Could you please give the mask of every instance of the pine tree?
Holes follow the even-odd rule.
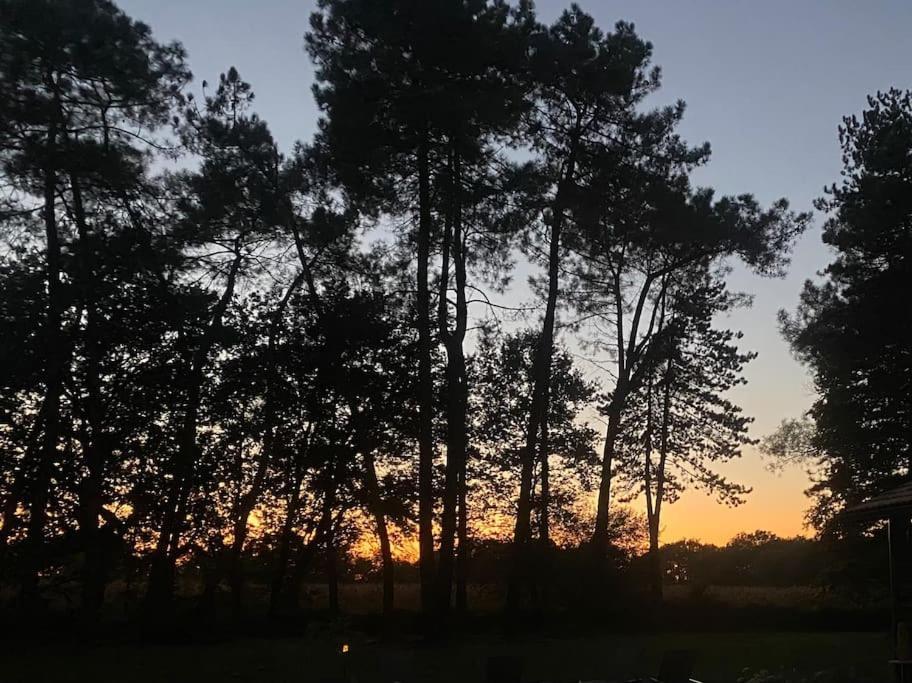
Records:
[[[649,367],[637,390],[630,395],[618,442],[617,475],[623,488],[633,494],[644,494],[649,537],[650,587],[654,597],[662,597],[662,564],[659,545],[663,505],[674,502],[686,489],[697,488],[729,505],[739,505],[750,489],[729,480],[715,471],[715,465],[739,457],[743,446],[755,443],[747,434],[752,418],[743,415],[741,409],[727,397],[729,390],[745,382],[742,369],[756,354],[741,352],[737,345],[741,334],[714,327],[714,320],[740,302],[740,297],[728,293],[724,281],[725,271],[715,272],[703,263],[671,276],[673,282],[664,288],[656,330],[656,349],[649,359]]]
[[[545,307],[535,360],[534,382],[526,429],[526,438],[514,536],[514,565],[517,569],[524,563],[523,552],[532,531],[531,507],[532,481],[537,453],[547,451],[548,429],[547,419],[557,312],[561,299],[561,273],[567,271],[573,243],[578,243],[576,205],[585,198],[585,178],[594,159],[603,158],[616,148],[617,131],[632,124],[637,106],[658,86],[658,70],[649,68],[652,46],[637,36],[632,25],[619,23],[611,33],[603,33],[589,16],[573,5],[548,29],[539,29],[532,41],[532,58],[535,102],[526,133],[538,155],[545,188],[542,218],[531,234],[526,253],[545,266],[547,277],[543,284]],[[508,597],[508,609],[515,608],[519,599],[517,581],[511,581]]]
[[[183,337],[184,351],[180,376],[181,398],[172,411],[176,441],[174,452],[166,455],[162,473],[167,479],[160,502],[160,517],[147,594],[148,605],[155,610],[165,609],[173,594],[175,564],[182,551],[183,524],[193,506],[199,502],[197,468],[201,453],[198,431],[204,399],[210,380],[210,366],[214,350],[222,338],[225,316],[242,282],[271,243],[287,229],[287,197],[276,179],[280,177],[281,160],[266,123],[247,111],[254,95],[233,67],[222,76],[214,93],[206,97],[201,109],[193,103],[187,109],[180,133],[185,146],[200,157],[200,169],[175,173],[171,182],[176,214],[170,237],[182,245],[188,257],[185,269],[208,275],[214,284],[203,319]]]
[[[41,204],[47,295],[44,329],[45,358],[41,409],[41,442],[28,482],[29,539],[31,562],[22,585],[26,599],[35,598],[53,480],[60,466],[60,445],[66,429],[61,419],[63,387],[73,357],[63,330],[73,305],[81,310],[85,322],[79,334],[85,352],[81,372],[87,388],[83,409],[87,424],[82,452],[85,477],[81,484],[80,525],[87,556],[84,600],[89,612],[98,608],[104,588],[98,525],[105,497],[106,470],[110,463],[111,440],[105,432],[107,419],[103,384],[104,326],[97,282],[103,275],[98,252],[115,209],[127,214],[144,179],[146,153],[156,129],[166,123],[188,77],[181,45],[156,43],[146,25],[133,21],[108,0],[81,0],[71,3],[7,0],[0,5],[0,131],[3,175],[27,197],[25,212],[33,199]],[[67,254],[74,253],[78,263],[66,278]]]
[[[416,315],[419,344],[421,438],[419,444],[419,526],[423,605],[427,611],[433,601],[439,611],[449,610],[454,573],[464,571],[464,562],[456,563],[456,535],[465,547],[466,377],[464,343],[469,320],[468,269],[494,254],[502,263],[501,226],[491,220],[497,194],[502,205],[512,191],[496,178],[507,166],[493,143],[511,138],[526,104],[525,56],[532,15],[524,3],[515,11],[503,3],[480,0],[443,0],[432,2],[407,1],[381,4],[357,1],[326,1],[312,18],[307,45],[318,67],[315,94],[324,114],[320,134],[336,177],[364,213],[380,210],[394,214],[416,214]],[[434,495],[431,478],[434,457],[430,270],[433,250],[441,254],[436,328],[446,352],[446,455],[438,571],[434,577],[432,522]],[[448,306],[448,293],[454,294],[455,306]]]
[[[868,109],[859,117],[847,117],[838,131],[843,152],[843,181],[830,187],[816,208],[829,214],[822,240],[835,250],[835,258],[825,270],[824,282],[806,282],[796,314],[780,313],[783,332],[797,357],[808,366],[819,396],[810,410],[810,433],[787,428],[782,437],[799,437],[796,443],[780,443],[788,453],[797,448],[814,460],[817,480],[809,491],[815,500],[808,519],[820,531],[828,529],[841,509],[908,479],[912,473],[912,445],[908,436],[912,427],[912,325],[905,311],[912,267],[912,93],[892,89],[868,98]]]

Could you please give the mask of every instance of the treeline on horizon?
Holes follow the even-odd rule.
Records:
[[[508,550],[499,565],[509,612],[548,598],[541,586],[561,551],[573,550],[575,570],[595,592],[617,590],[611,576],[645,548],[647,591],[660,599],[664,575],[659,538],[664,506],[692,487],[737,506],[751,490],[720,475],[716,465],[740,456],[751,421],[729,397],[754,353],[739,348],[740,333],[718,326],[724,313],[750,299],[726,285],[727,270],[736,262],[765,277],[783,276],[791,247],[811,221],[783,199],[764,207],[749,194],[721,197],[691,183],[691,172],[709,161],[709,144],[691,146],[676,133],[685,104],[653,108],[648,100],[661,86],[651,47],[627,22],[603,29],[574,5],[549,27],[538,23],[532,3],[477,0],[320,0],[305,37],[321,119],[314,139],[281,151],[254,107],[253,89],[232,66],[194,97],[186,53],[106,0],[0,0],[0,368],[0,577],[16,605],[35,611],[52,592],[77,583],[81,612],[97,616],[111,581],[126,576],[144,589],[144,612],[161,616],[172,611],[179,575],[191,570],[201,576],[201,604],[211,606],[226,588],[234,611],[242,613],[250,563],[265,569],[270,614],[282,614],[318,566],[331,577],[367,544],[377,548],[385,613],[393,611],[398,549],[416,539],[422,611],[440,616],[467,609],[467,584],[478,549],[495,540]],[[908,379],[908,346],[902,337],[877,356],[879,378],[900,384],[841,393],[881,419],[858,443],[882,440],[876,477],[837,432],[854,424],[826,413],[839,404],[826,395],[808,418],[790,422],[763,444],[774,455],[811,464],[818,476],[811,521],[825,534],[841,505],[909,472],[883,417],[883,399],[908,427],[909,406],[888,393]],[[909,96],[894,90],[870,101],[871,112],[841,129],[848,179],[828,194],[829,234],[881,229],[855,195],[871,188],[865,164],[910,165],[893,147],[910,141]],[[824,395],[847,355],[815,338],[821,309],[852,300],[851,269],[841,266],[820,289],[807,285],[798,316],[782,326]],[[899,254],[882,267],[908,269],[908,197],[889,230]],[[519,260],[531,266],[530,293],[521,306],[504,297]],[[850,254],[863,262],[866,245],[889,246],[858,233]],[[577,349],[600,359],[598,380]],[[643,499],[644,514],[625,504]],[[843,376],[859,381],[857,365]]]
[[[824,608],[836,604],[861,609],[874,606],[882,608],[888,601],[889,570],[883,538],[878,536],[831,540],[799,536],[787,538],[761,530],[740,533],[722,545],[687,539],[664,543],[661,548],[663,591],[673,586],[684,590],[672,590],[674,602],[691,599],[698,607],[701,601],[712,600],[713,588],[755,588],[757,598],[771,597],[784,608]],[[592,592],[587,584],[580,581],[576,564],[579,560],[579,548],[557,548],[548,569],[547,584],[553,603],[547,606],[555,611],[563,609],[579,614],[590,611]],[[506,583],[511,547],[509,540],[475,540],[467,581],[485,596],[484,612],[503,597],[497,589]],[[327,577],[324,567],[314,566],[306,581],[311,605],[322,584],[326,584],[327,606],[332,610],[345,609],[345,599],[340,594],[340,584],[379,583],[382,570],[369,556],[352,554],[339,559],[336,577]],[[640,594],[617,601],[626,605],[651,606],[643,589],[648,584],[652,568],[648,552],[633,552],[624,554],[620,575],[611,576],[624,588]],[[395,561],[398,585],[418,584],[418,564],[403,558]],[[268,576],[268,563],[257,564],[255,560],[248,563],[248,573],[255,577]],[[790,591],[812,600],[802,605],[800,601],[790,602]],[[198,583],[199,573],[189,572],[184,576],[189,583]],[[359,599],[357,608],[364,609],[365,605]],[[735,608],[747,605],[733,604]]]

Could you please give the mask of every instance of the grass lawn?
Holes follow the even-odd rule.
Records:
[[[821,670],[828,673],[814,681],[863,683],[889,680],[886,662],[890,650],[887,635],[872,633],[729,633],[606,635],[560,639],[549,637],[456,637],[448,645],[425,646],[405,641],[382,643],[352,636],[346,663],[338,652],[342,638],[318,632],[307,637],[266,639],[244,638],[208,645],[168,645],[28,646],[11,649],[0,647],[0,680],[4,683],[36,683],[41,681],[156,682],[262,681],[266,682],[353,681],[360,683],[403,681],[481,683],[486,657],[498,654],[517,655],[525,660],[525,681],[543,680],[624,679],[654,673],[664,650],[682,648],[696,652],[696,677],[708,683],[736,683],[747,669],[785,674],[774,680],[805,681]]]

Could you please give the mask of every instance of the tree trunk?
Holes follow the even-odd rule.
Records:
[[[173,597],[175,564],[179,550],[179,542],[187,507],[194,483],[194,467],[199,455],[197,436],[198,419],[201,401],[205,367],[225,312],[232,298],[243,257],[238,247],[229,272],[225,288],[211,315],[203,336],[194,352],[189,373],[187,393],[187,406],[180,430],[177,458],[173,480],[166,497],[165,510],[156,546],[153,555],[147,592],[147,605],[156,613],[169,607]]]
[[[290,558],[293,529],[300,503],[300,492],[303,481],[304,469],[303,464],[299,462],[296,466],[293,478],[293,487],[286,508],[286,512],[278,542],[277,556],[270,588],[269,611],[270,616],[274,616],[280,611],[288,565]]]
[[[248,521],[261,493],[275,448],[275,388],[278,381],[275,351],[276,338],[282,317],[293,294],[303,284],[305,271],[303,269],[294,279],[284,294],[273,314],[268,336],[266,357],[267,357],[265,400],[266,404],[264,408],[266,431],[253,480],[249,489],[239,502],[235,515],[233,527],[233,537],[228,560],[229,581],[231,586],[233,610],[237,617],[241,614],[243,607],[243,594],[244,580],[241,562],[244,545],[249,532]]]
[[[471,549],[468,534],[468,515],[467,498],[468,490],[467,481],[466,462],[464,457],[458,479],[459,495],[458,506],[459,510],[457,534],[458,542],[455,571],[456,575],[456,587],[455,598],[456,610],[461,614],[465,614],[467,610],[467,590],[468,568]]]
[[[656,511],[654,500],[652,455],[653,447],[652,439],[653,429],[653,383],[651,377],[647,387],[647,404],[646,425],[644,443],[644,490],[646,503],[647,526],[649,541],[648,559],[649,565],[649,587],[654,599],[661,600],[661,581],[656,582],[656,563],[658,548],[658,529]]]
[[[56,463],[60,428],[60,404],[64,355],[61,322],[63,307],[63,285],[60,279],[60,246],[56,223],[57,155],[58,132],[57,111],[55,111],[47,133],[47,156],[44,169],[43,208],[46,245],[46,267],[48,299],[45,320],[44,340],[47,356],[44,376],[45,392],[42,409],[44,416],[44,428],[41,452],[35,476],[30,486],[31,491],[26,541],[26,567],[21,588],[23,602],[35,602],[38,596],[38,577],[43,564],[44,535],[46,523],[52,473]],[[55,104],[55,109],[59,110],[59,99]],[[47,80],[52,84],[52,76],[48,75]]]
[[[0,567],[4,566],[5,559],[8,546],[8,540],[17,524],[18,519],[16,514],[20,503],[23,499],[23,495],[25,491],[26,479],[24,472],[20,470],[16,473],[10,490],[3,504],[0,531]],[[28,452],[34,449],[28,448],[26,455],[26,463],[28,460]]]
[[[467,419],[468,385],[463,345],[467,326],[467,317],[465,246],[462,228],[460,185],[460,161],[457,151],[452,153],[452,218],[448,220],[449,228],[443,242],[443,265],[441,276],[438,310],[438,330],[447,352],[446,376],[447,380],[447,425],[446,432],[447,454],[438,575],[438,609],[442,615],[449,612],[455,568],[455,544],[457,531],[460,494],[460,474],[465,472],[467,447]],[[455,323],[453,330],[449,330],[447,294],[448,290],[448,255],[452,251],[456,300]]]
[[[242,555],[248,532],[248,522],[262,483],[258,482],[259,470],[255,475],[254,481],[249,494],[242,499],[234,520],[232,542],[228,552],[228,567],[229,581],[232,598],[232,609],[236,618],[243,614],[243,598],[244,580],[242,562]]]
[[[38,411],[25,439],[26,449],[23,458],[23,466],[14,472],[12,484],[2,506],[2,517],[0,517],[0,567],[3,567],[8,547],[8,541],[18,522],[17,514],[20,503],[24,504],[24,497],[27,485],[27,474],[28,464],[32,462],[37,452],[41,450],[43,435],[43,408]]]
[[[650,531],[650,548],[652,577],[654,594],[658,600],[663,600],[663,572],[659,540],[661,514],[664,497],[665,471],[668,453],[671,410],[671,389],[673,369],[673,360],[669,356],[664,380],[662,424],[661,428],[659,462],[656,472],[656,485],[655,510]]]
[[[465,361],[461,341],[456,341],[454,333],[447,344],[447,463],[441,525],[441,536],[438,581],[438,609],[444,613],[449,611],[455,565],[455,544],[457,528],[460,493],[460,474],[465,467],[466,439],[466,386]]]
[[[79,522],[85,559],[82,580],[82,607],[88,618],[93,619],[103,603],[107,580],[107,560],[100,533],[100,520],[104,499],[104,480],[111,449],[109,436],[106,432],[101,381],[101,354],[97,304],[95,299],[92,249],[80,183],[75,174],[70,172],[73,217],[78,230],[79,287],[85,319],[85,374],[87,389],[86,412],[89,428],[88,438],[83,441],[84,458],[87,474],[81,485],[79,496]]]
[[[365,481],[380,547],[382,564],[383,599],[382,603],[384,615],[390,615],[394,608],[395,571],[386,519],[372,450],[366,449],[364,454],[365,472]]]
[[[649,273],[642,284],[625,345],[624,332],[624,306],[620,273],[622,266],[618,265],[614,275],[614,292],[616,311],[616,326],[618,361],[618,377],[609,407],[609,417],[603,453],[595,526],[592,538],[592,546],[597,558],[604,553],[607,546],[609,526],[609,514],[612,471],[616,440],[621,428],[623,414],[626,408],[628,397],[642,379],[640,375],[644,366],[640,363],[646,340],[639,339],[639,332],[642,315],[655,279],[662,275],[662,297],[666,284],[663,273]],[[652,335],[657,311],[655,307],[645,334],[647,340]]]
[[[514,528],[513,547],[506,602],[507,612],[514,612],[519,608],[521,575],[524,567],[528,562],[527,547],[531,535],[532,485],[538,442],[548,409],[548,388],[550,384],[557,302],[559,297],[561,250],[560,245],[565,217],[566,196],[574,179],[579,131],[572,138],[566,167],[559,182],[552,209],[552,218],[549,242],[548,273],[548,289],[546,307],[533,365],[533,384],[520,477],[520,487],[517,504],[517,515]]]
[[[419,566],[422,610],[427,614],[433,609],[434,563],[433,515],[434,507],[433,474],[434,447],[433,440],[433,383],[431,371],[431,351],[430,298],[428,276],[430,252],[431,226],[429,151],[428,133],[425,128],[418,149],[417,168],[419,184],[419,221],[417,237],[417,315],[418,341],[419,483]]]
[[[19,521],[17,514],[21,502],[25,506],[25,495],[28,484],[28,466],[40,451],[43,443],[43,405],[36,415],[25,439],[26,449],[22,460],[23,466],[14,472],[13,482],[3,504],[0,531],[0,566],[3,566],[8,546],[8,541]]]
[[[292,594],[295,604],[300,604],[298,598],[304,578],[311,562],[321,549],[325,550],[331,546],[332,542],[331,536],[334,532],[334,526],[333,511],[335,507],[337,493],[340,463],[335,457],[328,465],[327,470],[329,477],[326,484],[320,519],[310,542],[301,549],[295,563],[295,570],[292,581]]]
[[[202,575],[203,587],[199,599],[198,609],[200,614],[207,617],[211,617],[215,614],[218,589],[222,575],[221,561],[222,555],[219,548],[215,547],[209,555],[203,558],[202,565]]]
[[[545,431],[541,440],[542,449],[539,457],[541,473],[540,478],[540,486],[541,490],[540,497],[539,524],[539,539],[541,544],[544,549],[548,549],[550,545],[550,517],[549,513],[550,497],[550,470],[549,459],[547,451],[547,437]],[[543,431],[546,430],[546,425],[543,425]]]
[[[326,576],[328,592],[328,607],[331,614],[338,614],[340,610],[339,600],[338,553],[335,543],[335,532],[333,531],[327,535],[326,552]]]
[[[542,609],[548,609],[550,597],[551,564],[550,521],[550,477],[548,419],[546,414],[541,424],[541,436],[539,444],[540,484],[539,535],[539,552],[536,581],[539,586],[539,604]],[[548,406],[549,402],[546,398],[545,405]]]
[[[87,617],[94,620],[103,603],[109,572],[108,559],[99,519],[103,505],[103,479],[101,473],[105,467],[105,454],[97,454],[91,458],[96,462],[88,465],[89,473],[80,493],[80,507],[79,522],[85,556],[85,563],[82,579],[82,606]],[[97,449],[97,444],[91,447]]]
[[[592,539],[593,552],[602,557],[607,549],[609,525],[609,507],[610,501],[612,469],[616,440],[620,432],[623,408],[626,402],[626,378],[620,377],[609,407],[608,422],[605,441],[603,449],[601,475],[597,503],[597,509],[595,527]]]

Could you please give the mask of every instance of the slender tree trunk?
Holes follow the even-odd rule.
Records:
[[[82,604],[84,612],[90,619],[96,616],[103,603],[109,573],[108,558],[99,521],[104,498],[103,486],[103,473],[109,458],[104,446],[94,443],[90,447],[95,453],[89,458],[87,476],[80,493],[80,528],[85,555],[85,563],[82,580]]]
[[[212,617],[215,613],[218,589],[223,573],[221,565],[223,558],[223,549],[214,544],[211,551],[202,561],[202,577],[203,587],[198,600],[198,607],[199,613],[207,617]]]
[[[331,614],[338,614],[340,610],[339,597],[338,554],[338,550],[335,543],[335,531],[333,530],[327,536],[325,555],[326,567],[326,576],[328,592],[328,607]]]
[[[3,504],[0,531],[0,567],[4,566],[9,539],[18,522],[17,514],[20,503],[23,503],[27,484],[27,469],[42,445],[43,431],[43,408],[38,411],[25,439],[26,449],[23,458],[23,466],[14,472],[12,484]]]
[[[179,550],[179,542],[183,529],[183,522],[194,482],[194,468],[199,455],[197,432],[205,369],[214,340],[233,295],[243,258],[238,247],[229,272],[225,288],[211,315],[203,336],[194,352],[189,373],[187,395],[187,406],[180,429],[177,459],[173,480],[166,497],[166,506],[155,550],[153,554],[147,593],[147,603],[153,611],[159,612],[167,608],[173,597],[175,563]]]
[[[554,331],[560,282],[561,240],[565,217],[567,195],[574,180],[576,161],[576,149],[580,136],[578,131],[573,135],[566,166],[559,182],[552,208],[548,263],[548,290],[544,317],[533,364],[533,385],[521,469],[516,521],[514,526],[513,547],[506,602],[507,612],[514,612],[520,607],[520,580],[528,563],[527,546],[531,535],[532,521],[532,483],[538,442],[548,409],[548,389],[550,385],[554,340]]]
[[[618,362],[618,377],[609,407],[608,423],[603,451],[595,526],[592,538],[592,547],[597,556],[603,553],[607,547],[612,470],[616,443],[622,424],[622,419],[629,396],[640,380],[642,354],[647,340],[651,338],[656,320],[657,310],[653,306],[653,312],[643,339],[639,339],[642,316],[654,282],[661,276],[662,287],[660,296],[664,298],[667,272],[652,272],[647,275],[641,287],[625,343],[624,332],[624,303],[622,294],[621,275],[622,264],[618,264],[614,277],[614,289]]]
[[[447,465],[443,503],[444,507],[441,523],[441,538],[438,581],[438,609],[444,613],[449,610],[455,569],[455,546],[458,518],[459,504],[460,474],[464,465],[466,445],[465,440],[466,431],[464,389],[466,380],[464,372],[464,358],[461,345],[453,349],[447,363],[448,389],[447,452]]]
[[[301,602],[300,597],[304,580],[314,561],[319,558],[321,550],[325,551],[327,536],[332,530],[332,518],[325,525],[321,519],[315,531],[314,535],[309,542],[300,548],[295,559],[293,572],[288,586],[282,586],[282,591],[287,593],[289,603],[294,607],[300,606]]]
[[[79,515],[80,533],[85,554],[85,563],[82,580],[82,591],[83,609],[88,617],[93,618],[103,604],[109,571],[107,554],[99,521],[104,503],[104,472],[110,457],[103,435],[97,442],[93,436],[93,441],[89,444],[86,461],[88,473],[82,484],[79,499],[80,511]]]
[[[301,549],[295,563],[295,569],[292,581],[292,594],[295,604],[300,604],[299,597],[303,581],[313,559],[322,550],[326,550],[333,544],[330,536],[334,533],[335,525],[333,514],[336,502],[340,463],[337,457],[332,459],[327,468],[329,476],[324,495],[320,518],[311,541]]]
[[[383,602],[383,615],[390,615],[394,608],[395,572],[387,523],[382,500],[373,452],[369,449],[365,449],[364,457],[365,471],[365,481],[380,547],[382,564]]]
[[[417,312],[418,344],[419,480],[419,567],[422,609],[427,615],[433,607],[434,563],[433,516],[434,507],[433,472],[434,449],[433,436],[433,387],[431,369],[431,350],[430,297],[428,275],[430,252],[431,226],[429,152],[428,133],[425,128],[418,150],[417,167],[419,186],[419,221],[417,237]]]
[[[244,547],[248,534],[249,528],[248,524],[250,515],[256,503],[265,475],[267,457],[261,454],[261,460],[250,489],[240,502],[234,518],[232,542],[228,550],[228,567],[229,581],[232,597],[232,609],[235,616],[241,616],[243,609],[243,597],[244,581],[242,561]]]
[[[286,506],[286,511],[277,545],[277,554],[271,583],[269,605],[269,615],[274,616],[280,611],[282,595],[284,591],[288,565],[290,559],[293,530],[300,504],[301,486],[303,482],[304,470],[303,463],[297,462],[295,468],[291,493]]]
[[[626,378],[619,379],[609,407],[608,422],[603,450],[600,483],[598,494],[595,528],[592,539],[593,550],[599,555],[603,555],[607,547],[609,526],[609,510],[611,487],[612,469],[616,443],[621,427],[622,412],[626,401]]]
[[[290,592],[297,602],[298,577],[303,575],[302,567],[309,565],[314,548],[322,541],[325,525],[331,522],[331,516],[325,514],[325,507],[312,540],[299,554],[296,562],[295,573],[291,581],[292,587],[287,586],[288,567],[291,557],[291,544],[293,536],[293,529],[300,506],[302,485],[305,472],[304,461],[315,438],[316,427],[311,425],[304,450],[295,464],[293,479],[293,488],[286,507],[286,513],[279,539],[270,591],[269,614],[274,617],[281,611],[282,602],[286,592]],[[292,219],[290,223],[303,275],[311,302],[320,317],[322,317],[322,307],[311,268],[311,263],[305,253],[303,240],[296,222]],[[321,391],[318,383],[317,392]]]
[[[647,406],[646,425],[644,443],[644,489],[646,502],[647,522],[649,541],[648,557],[650,580],[650,591],[655,599],[661,600],[661,581],[656,581],[656,564],[658,549],[658,529],[653,487],[653,465],[652,460],[653,442],[652,438],[653,430],[653,383],[651,378],[647,387]]]
[[[649,560],[650,582],[650,590],[653,599],[657,602],[661,602],[663,598],[662,564],[659,543],[659,517],[653,517],[649,522]]]
[[[101,355],[98,310],[94,288],[92,247],[80,183],[75,173],[69,175],[72,199],[72,210],[78,234],[79,287],[85,319],[85,374],[87,389],[86,414],[89,425],[88,438],[83,442],[84,458],[87,474],[81,485],[79,497],[79,521],[85,560],[82,581],[82,607],[88,618],[94,618],[102,605],[107,582],[108,567],[100,531],[100,521],[104,500],[104,481],[111,450],[110,439],[105,426],[101,376]]]
[[[538,569],[536,581],[539,586],[539,603],[542,609],[548,609],[550,598],[551,562],[550,519],[550,474],[549,451],[550,446],[547,414],[541,422],[541,436],[539,444],[540,482],[540,505],[538,522],[539,538],[539,547]],[[544,405],[549,406],[547,398]]]
[[[293,294],[303,284],[305,271],[301,270],[287,289],[273,314],[268,336],[266,358],[267,358],[265,399],[266,403],[264,410],[266,431],[253,480],[249,489],[241,499],[235,513],[233,528],[233,537],[229,552],[228,567],[234,614],[239,617],[243,608],[243,594],[244,580],[241,562],[243,550],[249,530],[248,520],[259,499],[274,452],[276,437],[275,430],[276,407],[277,361],[275,352],[276,338],[282,317]]]
[[[36,601],[38,594],[38,576],[43,564],[44,538],[52,474],[58,455],[58,445],[60,434],[60,401],[62,389],[62,376],[65,353],[61,325],[63,307],[63,285],[60,278],[61,262],[59,237],[56,222],[57,157],[59,100],[56,100],[54,117],[48,128],[46,158],[44,170],[43,207],[46,248],[47,306],[44,329],[44,342],[47,354],[44,376],[45,392],[42,409],[44,416],[44,428],[41,452],[35,475],[30,487],[31,491],[26,541],[27,554],[26,567],[21,586],[22,598],[27,603]],[[49,73],[46,80],[53,85],[53,79]]]
[[[656,485],[655,510],[650,531],[650,547],[652,578],[654,586],[654,594],[658,600],[663,600],[663,573],[661,551],[659,540],[661,514],[664,497],[665,473],[669,444],[671,409],[671,388],[673,372],[673,359],[669,357],[666,368],[663,392],[663,407],[660,443],[659,463],[656,472]]]
[[[2,510],[2,526],[0,526],[0,567],[4,566],[9,539],[18,522],[17,513],[19,505],[22,500],[25,491],[26,479],[24,472],[20,470],[15,474],[11,488],[4,502]],[[27,449],[26,462],[28,462],[28,452],[34,449]]]
[[[0,531],[0,566],[5,566],[5,560],[8,540],[16,523],[16,514],[23,490],[23,486],[21,482],[22,477],[17,475],[13,482],[11,489],[3,504]]]
[[[0,531],[0,566],[3,566],[8,545],[8,541],[18,522],[17,514],[20,503],[24,503],[24,497],[28,483],[28,478],[27,474],[29,465],[40,451],[43,444],[43,404],[42,408],[38,411],[25,439],[26,449],[22,461],[23,465],[14,473],[13,482],[3,504]]]
[[[456,580],[455,603],[457,612],[463,614],[467,611],[468,605],[467,594],[468,566],[470,559],[471,548],[468,533],[468,513],[467,498],[468,490],[467,481],[466,462],[464,458],[458,479],[459,497],[458,506],[459,510],[457,534],[458,543],[455,570]]]
[[[653,436],[654,426],[653,407],[654,389],[651,377],[647,389],[647,432],[645,466],[645,480],[649,542],[649,558],[650,588],[654,599],[660,603],[663,598],[663,574],[659,543],[661,509],[663,500],[669,429],[670,407],[669,383],[673,357],[669,354],[663,380],[664,385],[662,421],[660,427],[660,450],[659,462],[655,470],[655,491],[653,496],[652,467]],[[665,322],[667,283],[663,281],[658,329],[660,334],[664,328]]]
[[[539,523],[539,532],[540,542],[543,548],[547,550],[550,546],[550,517],[549,513],[550,499],[550,468],[547,450],[547,438],[543,434],[542,445],[543,447],[540,456],[540,469],[541,467],[540,484],[541,491],[540,498]]]
[[[438,308],[438,328],[447,353],[446,375],[447,379],[447,461],[441,530],[440,556],[438,572],[438,608],[441,613],[449,612],[456,563],[455,550],[460,498],[460,475],[466,469],[467,437],[467,404],[468,396],[467,377],[463,345],[467,326],[467,316],[465,246],[462,227],[460,162],[458,152],[452,153],[452,218],[448,220],[450,227],[446,232],[443,245],[443,261]],[[448,253],[452,253],[454,270],[456,303],[454,330],[450,331],[447,298],[448,290]]]
[[[549,261],[549,285],[544,320],[533,364],[533,388],[522,465],[516,523],[514,531],[514,545],[518,548],[526,544],[531,534],[531,492],[535,458],[545,407],[548,386],[550,382],[550,367],[553,354],[554,332],[557,302],[559,291],[560,235],[562,220],[556,212],[552,221]]]

